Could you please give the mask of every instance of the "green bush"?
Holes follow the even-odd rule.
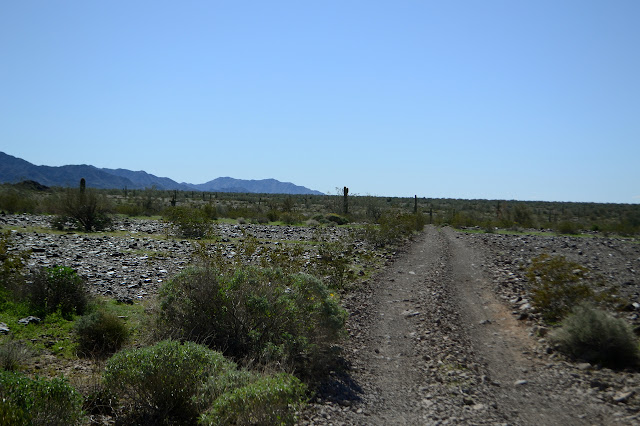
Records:
[[[166,340],[152,346],[139,349],[123,350],[117,353],[107,361],[104,373],[104,384],[108,391],[132,402],[132,411],[141,410],[157,421],[168,419],[192,423],[212,402],[201,396],[209,377],[215,377],[235,368],[235,364],[225,359],[222,354],[192,342],[182,342]]]
[[[557,344],[560,351],[572,357],[616,369],[628,367],[638,367],[640,359],[640,353],[637,340],[633,332],[624,320],[615,318],[604,311],[584,304],[577,306],[562,322],[562,326],[552,335],[552,340]]]
[[[127,340],[129,336],[129,331],[123,321],[114,314],[100,309],[80,318],[76,323],[74,329],[78,346],[78,354],[85,356],[105,356],[113,353],[120,349]]]
[[[75,425],[80,424],[83,418],[82,405],[82,396],[64,379],[56,378],[49,380],[41,378],[32,379],[16,373],[0,371],[0,424],[67,425]]]
[[[551,323],[557,322],[567,315],[573,307],[583,301],[597,301],[603,297],[596,294],[589,284],[591,277],[589,270],[580,264],[569,261],[562,256],[551,256],[547,254],[543,254],[533,259],[526,275],[532,286],[532,301],[534,306],[541,314],[544,320]]]
[[[83,314],[88,306],[89,298],[85,286],[85,280],[81,277],[71,268],[62,266],[57,266],[50,268],[46,267],[39,270],[25,287],[26,297],[35,315],[45,316],[59,310],[65,319],[70,319],[73,314]]]
[[[212,406],[200,419],[200,424],[211,425],[295,425],[295,412],[304,404],[306,388],[297,378],[284,373],[273,376],[261,378],[246,385],[227,392],[216,399]]]
[[[102,392],[106,395],[119,395],[121,400],[130,402],[119,420],[125,423],[136,423],[155,424],[163,422],[169,424],[195,424],[199,416],[202,424],[289,424],[294,420],[295,411],[304,403],[306,388],[297,378],[285,373],[270,375],[238,369],[236,364],[224,358],[222,354],[192,342],[181,343],[177,341],[166,340],[149,347],[118,352],[107,362],[104,373],[104,388]]]
[[[169,207],[164,212],[164,218],[171,223],[172,227],[183,237],[188,238],[204,238],[209,236],[212,232],[212,220],[210,216],[212,212],[208,210],[204,210],[193,207],[184,206]]]
[[[305,274],[284,274],[281,270],[251,267],[242,267],[233,272],[221,272],[208,268],[193,268],[184,272],[165,284],[159,292],[161,302],[157,323],[160,335],[192,340],[220,350],[236,359],[248,359],[266,363],[277,362],[293,367],[300,375],[313,375],[324,369],[334,343],[343,335],[346,315],[334,296],[320,280]]]

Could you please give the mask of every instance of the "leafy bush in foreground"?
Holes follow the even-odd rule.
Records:
[[[331,351],[331,346],[343,335],[346,313],[339,305],[334,296],[320,280],[305,274],[284,274],[280,270],[251,267],[242,267],[234,272],[221,273],[211,268],[193,268],[177,276],[160,289],[161,306],[158,315],[158,329],[162,335],[191,340],[205,344],[237,359],[249,359],[265,363],[276,362],[291,366],[302,374],[314,374],[325,368],[324,363]]]
[[[107,361],[104,374],[105,387],[111,392],[127,398],[138,408],[158,419],[172,417],[184,419],[195,419],[204,407],[200,405],[196,399],[210,376],[216,376],[229,369],[235,368],[234,364],[224,358],[222,354],[213,351],[192,342],[182,343],[168,340],[160,342],[153,346],[140,349],[124,350],[117,353]]]
[[[149,347],[118,352],[107,363],[104,375],[106,392],[124,397],[133,403],[129,415],[136,413],[148,422],[171,422],[179,424],[194,424],[199,416],[206,412],[201,421],[206,424],[247,424],[229,422],[243,419],[268,422],[260,424],[272,424],[285,421],[291,423],[295,408],[301,406],[306,388],[294,377],[283,373],[270,377],[244,370],[238,370],[236,364],[224,358],[222,354],[195,343],[166,340]]]
[[[31,379],[25,376],[16,373],[0,371],[0,424],[6,424],[62,425],[73,425],[80,424],[83,416],[82,408],[82,397],[66,380],[57,378],[49,380],[42,378]]]
[[[639,366],[640,353],[635,335],[628,325],[624,320],[613,317],[606,312],[583,304],[576,307],[570,315],[566,317],[561,326],[552,336],[553,341],[558,345],[559,350],[575,358],[594,363],[598,363],[611,368],[622,368],[630,366]]]
[[[207,425],[238,425],[242,424],[275,425],[290,425],[295,423],[295,413],[301,406],[305,399],[306,388],[298,379],[288,374],[282,373],[277,375],[260,378],[248,384],[225,393],[215,400],[212,406],[200,419],[200,423]]]

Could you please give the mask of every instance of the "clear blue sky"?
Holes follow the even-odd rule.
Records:
[[[355,194],[400,196],[640,203],[640,0],[431,1],[111,1],[22,1],[0,2],[0,150],[39,165],[91,164],[100,167],[142,170],[181,182],[200,183],[222,176],[249,179],[273,178],[332,193],[346,185]]]

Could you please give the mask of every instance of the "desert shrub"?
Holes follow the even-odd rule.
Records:
[[[132,411],[141,410],[157,421],[168,419],[193,424],[198,415],[212,402],[201,397],[201,393],[210,377],[215,377],[230,369],[236,369],[235,364],[225,359],[222,354],[192,342],[182,342],[166,340],[149,347],[120,351],[107,361],[104,373],[104,383],[107,390],[129,400],[133,404]]]
[[[419,232],[423,230],[426,223],[424,215],[420,213],[414,214],[400,214],[386,213],[379,218],[377,225],[367,224],[362,233],[362,237],[370,243],[377,247],[383,247],[390,244],[396,244],[413,234],[415,232]]]
[[[611,368],[623,368],[633,366],[638,366],[640,359],[640,353],[637,340],[632,330],[624,320],[612,316],[604,311],[582,303],[574,309],[562,322],[561,327],[552,335],[552,339],[557,345],[560,351],[576,359],[580,359],[593,363],[598,363]]]
[[[303,246],[299,244],[280,244],[261,251],[260,264],[264,269],[275,268],[280,269],[284,274],[288,275],[302,272],[307,259],[303,256],[305,251]]]
[[[344,288],[346,284],[355,278],[354,274],[350,267],[350,261],[349,257],[350,251],[347,244],[341,240],[333,242],[324,241],[320,237],[316,238],[321,241],[318,247],[318,254],[309,267],[313,275],[321,277],[330,289],[340,289]]]
[[[186,238],[203,238],[209,236],[212,231],[212,220],[205,211],[197,208],[184,206],[179,206],[167,208],[164,212],[164,218],[171,223],[172,227],[182,236]]]
[[[562,221],[557,225],[556,229],[558,233],[563,234],[577,234],[579,230],[577,224],[573,222],[569,221]]]
[[[530,208],[523,204],[517,204],[513,212],[513,221],[518,225],[525,228],[534,228],[534,223],[533,216]]]
[[[88,306],[89,298],[85,288],[85,280],[81,277],[71,268],[62,266],[42,268],[35,273],[32,280],[25,286],[26,297],[35,314],[43,316],[55,312],[59,310],[63,317],[70,319],[73,314],[83,314]]]
[[[25,364],[32,355],[31,351],[23,342],[9,338],[0,343],[0,366],[3,370],[12,371],[18,370],[21,365]]]
[[[56,209],[60,217],[59,223],[63,223],[68,220],[74,223],[78,227],[87,232],[104,229],[112,223],[108,213],[109,209],[108,203],[106,198],[98,195],[94,189],[85,187],[84,179],[81,180],[80,188],[76,189],[69,188],[65,192],[62,197],[58,199]]]
[[[31,379],[17,373],[0,371],[0,424],[67,425],[76,425],[81,423],[83,417],[82,406],[82,397],[65,379],[57,378],[49,380],[42,378]]]
[[[13,298],[15,292],[22,286],[23,278],[22,274],[25,268],[25,263],[31,253],[29,250],[16,250],[14,246],[10,231],[0,233],[0,305]]]
[[[163,285],[159,293],[161,302],[157,324],[161,334],[203,343],[237,359],[251,359],[260,362],[276,362],[291,366],[302,374],[317,374],[330,355],[331,347],[343,334],[346,315],[326,286],[318,279],[306,274],[284,274],[281,270],[245,266],[233,271],[222,272],[209,268],[191,268]]]
[[[274,222],[279,220],[280,214],[280,212],[274,209],[272,209],[267,212],[266,216],[270,222]]]
[[[284,223],[288,225],[292,225],[297,224],[303,222],[304,218],[301,215],[289,212],[285,212],[280,215],[280,220]]]
[[[532,302],[545,320],[552,323],[559,321],[569,313],[574,306],[584,301],[596,303],[605,303],[613,297],[609,292],[596,293],[595,288],[600,284],[587,268],[562,256],[551,256],[547,254],[543,254],[533,259],[531,265],[528,269],[526,275],[532,286]]]
[[[242,424],[267,425],[291,425],[295,423],[295,412],[304,404],[306,388],[300,381],[291,375],[283,373],[273,376],[264,377],[225,393],[216,399],[212,406],[200,419],[200,424],[211,425],[238,425]]]
[[[37,201],[32,198],[26,191],[21,191],[11,188],[6,188],[4,191],[0,192],[0,210],[5,211],[11,214],[18,213],[32,213],[36,211],[37,207]]]
[[[202,208],[203,214],[211,220],[216,220],[218,216],[218,213],[216,207],[211,203],[206,203]]]
[[[85,356],[105,356],[113,353],[120,349],[127,340],[129,336],[129,331],[123,321],[114,314],[100,309],[79,318],[74,327],[75,334],[78,345],[78,354]]]
[[[125,203],[123,204],[118,204],[115,208],[116,213],[132,217],[145,215],[145,210],[143,206],[139,204],[133,203]]]
[[[106,415],[113,416],[120,400],[117,394],[115,394],[106,388],[102,382],[97,383],[92,385],[91,384],[89,390],[85,394],[83,405],[83,409],[87,414],[96,415]]]
[[[259,216],[256,218],[256,222],[259,224],[267,224],[269,223],[269,219],[265,216]]]
[[[339,225],[344,225],[350,222],[349,221],[346,217],[333,213],[331,213],[327,215],[326,214],[325,219],[331,222],[333,222]]]

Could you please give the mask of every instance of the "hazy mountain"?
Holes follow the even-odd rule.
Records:
[[[57,186],[66,187],[79,185],[80,179],[85,178],[87,186],[97,188],[115,188],[134,187],[133,183],[128,179],[114,175],[90,165],[72,165],[56,167],[46,166],[38,166],[21,159],[0,152],[0,182],[7,183],[16,183],[25,180],[32,180],[47,186]]]
[[[318,191],[311,190],[305,187],[296,185],[288,182],[281,182],[274,179],[252,180],[246,180],[236,179],[229,177],[221,177],[202,184],[192,186],[202,191],[215,192],[237,192],[260,193],[306,194],[312,194],[321,195],[322,193]]]
[[[267,193],[296,194],[323,194],[313,190],[287,182],[281,182],[274,179],[254,180],[245,180],[226,177],[215,179],[203,184],[179,183],[169,178],[163,177],[158,177],[143,171],[133,171],[125,169],[113,169],[99,168],[89,165],[69,165],[56,167],[48,166],[38,166],[16,157],[0,152],[0,183],[15,183],[26,180],[32,180],[47,186],[73,187],[78,185],[81,178],[85,178],[88,187],[105,189],[109,188],[122,189],[141,189],[154,187],[158,189],[171,190],[192,190],[214,192]]]
[[[133,171],[125,169],[112,169],[102,168],[102,170],[116,176],[118,176],[129,179],[135,185],[135,188],[148,188],[155,187],[159,189],[172,190],[194,190],[193,186],[189,184],[181,184],[176,182],[169,178],[156,176],[143,171]]]

